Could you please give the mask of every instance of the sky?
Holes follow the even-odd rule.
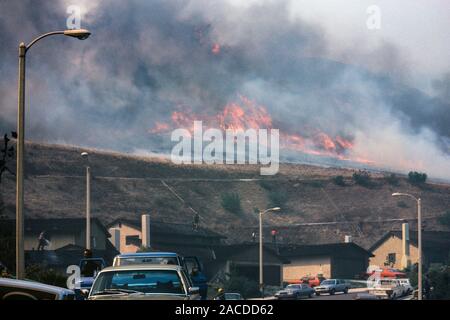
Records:
[[[47,38],[33,46],[27,57],[27,139],[40,142],[68,144],[142,154],[167,153],[172,146],[168,132],[155,134],[155,128],[164,124],[171,129],[180,123],[173,120],[175,112],[202,120],[220,115],[231,106],[240,105],[249,116],[248,105],[264,109],[271,118],[271,125],[290,137],[302,136],[313,151],[355,160],[364,159],[380,167],[406,172],[413,170],[427,171],[431,176],[450,179],[450,32],[450,4],[446,0],[414,1],[401,0],[381,1],[332,0],[224,1],[159,1],[129,0],[65,1],[0,0],[0,128],[6,132],[15,129],[17,101],[17,48],[20,41],[28,42],[41,33],[66,28],[69,5],[81,7],[81,27],[89,29],[93,35],[84,41],[60,37]],[[340,136],[351,142],[352,148],[330,151],[316,141],[322,133],[336,142]],[[374,7],[379,10],[379,29],[368,29],[367,22],[372,16],[367,10]],[[281,150],[280,156],[291,157],[291,153]]]

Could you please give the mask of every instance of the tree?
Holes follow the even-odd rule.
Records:
[[[422,184],[426,182],[427,178],[427,174],[414,171],[412,171],[408,173],[408,179],[410,183],[415,184]]]
[[[346,184],[343,176],[341,175],[339,175],[335,177],[334,176],[333,181],[334,183],[339,186],[345,186]]]
[[[4,134],[3,143],[3,148],[1,149],[0,164],[0,184],[2,176],[5,172],[9,172],[10,174],[15,175],[12,170],[8,167],[8,162],[12,159],[13,159],[15,152],[15,150],[13,146],[9,146],[9,142],[11,141],[7,134]],[[16,139],[17,135],[15,132],[12,132],[12,137]]]
[[[371,185],[371,177],[369,173],[369,172],[361,170],[358,170],[360,171],[354,173],[353,176],[353,180],[354,180],[356,184],[366,187],[372,186]]]
[[[395,185],[394,186],[398,185],[399,181],[398,177],[393,173],[391,174],[390,175],[386,177],[386,181],[391,185]]]

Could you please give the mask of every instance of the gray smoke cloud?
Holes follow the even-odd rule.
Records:
[[[354,44],[343,43],[337,48],[320,26],[290,16],[289,1],[261,2],[242,7],[227,2],[197,1],[48,1],[11,1],[0,1],[0,73],[0,126],[5,131],[15,129],[16,114],[17,48],[19,41],[27,41],[44,32],[65,28],[67,5],[78,4],[85,8],[81,26],[92,30],[92,36],[85,41],[53,37],[39,43],[29,51],[27,66],[27,138],[36,141],[64,143],[128,152],[169,152],[171,144],[168,136],[151,134],[150,129],[160,122],[168,122],[173,111],[186,108],[194,113],[214,115],[243,95],[266,107],[273,119],[274,127],[289,133],[307,133],[314,129],[334,136],[339,135],[353,140],[354,148],[348,151],[348,157],[371,159],[378,166],[404,171],[422,169],[432,176],[450,178],[449,149],[450,144],[449,75],[434,82],[435,96],[431,97],[401,82],[410,67],[394,44],[385,42],[379,46],[356,51]],[[342,62],[329,60],[330,52],[339,52]],[[364,68],[364,59],[370,60],[370,71]],[[220,52],[213,53],[214,45],[220,45]],[[358,66],[351,64],[352,59],[359,61]]]

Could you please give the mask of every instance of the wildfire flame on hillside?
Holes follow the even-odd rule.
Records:
[[[165,134],[177,128],[184,128],[192,132],[194,121],[202,121],[206,128],[218,128],[225,130],[270,129],[274,129],[272,117],[264,106],[257,105],[254,101],[244,96],[239,96],[239,103],[233,102],[226,104],[222,111],[214,115],[200,114],[195,114],[188,108],[180,108],[184,110],[173,111],[171,115],[171,123],[156,122],[154,126],[148,131],[153,134]],[[309,129],[301,133],[295,132],[290,132],[280,129],[280,148],[313,155],[331,157],[343,160],[350,160],[363,163],[371,163],[371,161],[363,158],[351,158],[347,156],[349,152],[353,147],[353,142],[339,135],[333,136],[317,129]]]

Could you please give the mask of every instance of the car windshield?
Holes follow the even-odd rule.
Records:
[[[335,280],[326,280],[322,282],[321,285],[331,285],[335,284]]]
[[[119,293],[129,293],[138,292],[148,294],[186,294],[183,284],[176,270],[132,270],[130,271],[112,271],[100,273],[95,282],[92,289],[91,295],[108,294],[116,292]]]
[[[298,289],[300,287],[297,285],[289,285],[285,288],[288,289],[292,289],[290,290],[294,289]]]
[[[176,257],[121,257],[123,258],[119,258],[119,264],[117,264],[121,266],[128,265],[141,264],[162,265],[179,265],[178,260]]]

